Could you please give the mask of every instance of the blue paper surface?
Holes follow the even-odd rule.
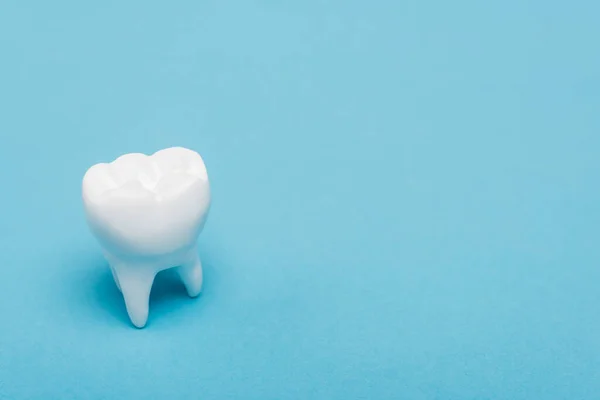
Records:
[[[590,0],[558,1],[245,1],[97,2],[8,0],[0,3],[0,399],[595,399],[600,391],[600,99],[599,2]],[[85,224],[81,201],[81,180],[88,167],[128,152],[151,152],[174,145],[193,148],[205,158],[213,190],[213,209],[199,243],[205,270],[205,293],[197,300],[188,299],[181,284],[167,273],[159,276],[152,294],[149,324],[143,331],[131,326],[100,249]]]

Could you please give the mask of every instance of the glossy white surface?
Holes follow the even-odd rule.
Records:
[[[117,285],[123,294],[128,314],[133,324],[139,328],[144,327],[147,321],[149,309],[149,296],[155,275],[163,269],[176,268],[190,296],[195,297],[200,294],[202,285],[202,269],[196,246],[197,238],[203,227],[210,207],[210,189],[206,168],[199,154],[191,150],[179,147],[174,147],[159,151],[150,156],[138,153],[126,154],[109,163],[96,164],[87,171],[83,179],[82,196],[87,219],[90,227],[103,249]]]

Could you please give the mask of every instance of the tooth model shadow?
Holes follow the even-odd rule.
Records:
[[[94,235],[100,243],[111,268],[116,285],[122,293],[131,322],[138,328],[145,327],[149,311],[149,296],[156,273],[174,267],[185,286],[189,297],[198,297],[202,288],[202,267],[197,251],[196,241],[205,223],[210,206],[210,190],[206,168],[200,155],[193,151],[178,146],[159,151],[150,156],[138,153],[126,154],[112,162],[94,165],[86,173],[83,180],[82,196],[87,220]]]

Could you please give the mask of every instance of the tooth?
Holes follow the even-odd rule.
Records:
[[[149,296],[155,275],[164,269],[175,268],[191,298],[199,296],[202,286],[202,269],[196,246],[197,238],[205,223],[210,206],[210,190],[207,173],[202,158],[194,151],[179,147],[175,147],[159,151],[150,156],[138,153],[126,154],[109,163],[103,163],[92,166],[85,174],[82,186],[82,196],[87,220],[91,230],[103,249],[110,266],[115,283],[123,295],[130,321],[140,329],[146,325],[149,309]]]

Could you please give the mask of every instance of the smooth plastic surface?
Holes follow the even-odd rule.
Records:
[[[144,327],[148,319],[150,291],[156,275],[163,270],[175,267],[191,298],[200,295],[202,284],[202,269],[196,246],[196,240],[205,223],[210,206],[210,190],[206,168],[199,154],[191,150],[179,147],[172,147],[157,152],[150,156],[139,153],[132,153],[121,156],[111,163],[96,164],[87,171],[83,179],[82,196],[89,225],[102,246],[117,286],[123,294],[128,314],[133,324],[139,328]]]

